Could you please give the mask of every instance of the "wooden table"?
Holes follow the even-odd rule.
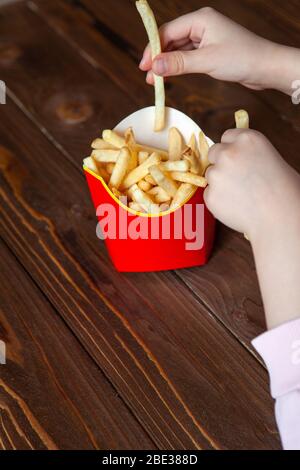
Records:
[[[215,250],[208,266],[174,272],[143,274],[118,274],[112,266],[104,245],[95,236],[96,219],[82,170],[82,158],[88,155],[90,142],[105,128],[111,128],[124,116],[153,102],[153,90],[145,85],[144,75],[136,68],[147,38],[132,0],[32,0],[11,4],[0,9],[0,77],[7,85],[7,104],[1,106],[0,136],[1,208],[0,337],[7,346],[7,364],[0,366],[0,449],[279,449],[280,443],[274,419],[267,372],[251,345],[251,339],[265,330],[264,316],[250,244],[240,235],[219,225]],[[252,116],[252,125],[267,135],[290,163],[299,168],[300,123],[299,108],[287,97],[275,92],[253,92],[237,85],[218,82],[201,75],[169,80],[167,87],[168,104],[184,111],[200,124],[216,142],[226,128],[233,127],[233,112],[245,106]],[[299,47],[299,1],[261,0],[202,1],[198,0],[151,0],[160,24],[205,4],[213,6],[258,33],[274,40]]]

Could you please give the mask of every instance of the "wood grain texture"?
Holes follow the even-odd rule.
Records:
[[[3,9],[0,21],[2,35],[0,51],[0,72],[18,109],[11,102],[5,108],[0,126],[1,149],[0,164],[3,185],[1,210],[3,215],[2,234],[10,248],[21,261],[77,338],[116,388],[158,448],[279,448],[279,442],[274,422],[266,372],[247,349],[251,350],[250,340],[263,329],[263,311],[249,244],[238,235],[222,227],[212,260],[206,267],[172,273],[136,275],[120,275],[114,272],[104,246],[95,239],[95,219],[83,177],[79,173],[90,142],[103,128],[114,126],[122,117],[138,108],[152,103],[154,90],[144,85],[144,77],[136,68],[146,39],[144,30],[135,11],[134,2],[115,0],[109,3],[86,0],[73,2],[37,0]],[[222,131],[233,125],[233,112],[240,107],[247,107],[253,117],[253,124],[270,137],[293,165],[299,168],[296,142],[299,137],[299,121],[289,100],[273,92],[254,93],[235,85],[217,82],[205,77],[185,77],[171,80],[167,86],[169,104],[188,113],[216,140],[220,138]],[[225,2],[210,2],[247,26],[280,39],[285,35],[290,43],[296,39],[297,23],[292,20],[294,1],[284,11],[276,1],[275,21],[286,21],[276,37],[276,27],[261,14],[266,8],[272,16],[271,2]],[[195,8],[196,2],[152,1],[161,23]],[[290,37],[285,31],[290,22]]]
[[[103,244],[95,239],[95,227],[94,212],[90,205],[83,177],[10,102],[4,109],[4,119],[0,122],[2,185],[2,233],[7,243],[54,305],[66,322],[110,380],[157,445],[162,448],[278,448],[278,443],[266,373],[256,360],[229,334],[189,292],[181,281],[172,273],[134,275],[117,274],[112,267]]]
[[[119,0],[112,1],[109,8],[102,2],[95,2],[91,0],[76,3],[76,8],[72,7],[66,2],[31,1],[28,7],[75,49],[80,51],[90,64],[109,76],[116,86],[126,90],[131,99],[138,108],[150,104],[153,99],[153,91],[144,84],[144,78],[137,68],[137,64],[145,39],[145,33],[135,10],[134,2],[125,2],[127,7]],[[254,264],[249,243],[240,236],[222,227],[222,234],[218,240],[212,261],[206,267],[179,272],[178,275],[221,322],[252,351],[250,340],[265,329],[262,301],[258,287]],[[289,120],[281,118],[267,102],[264,93],[256,93],[236,85],[222,83],[203,76],[199,77],[179,77],[171,81],[168,91],[169,104],[182,110],[193,117],[216,142],[226,128],[233,127],[233,116],[236,109],[243,107],[249,109],[253,126],[266,134],[295,168],[300,169],[300,165],[295,148],[299,139],[299,134],[291,123],[292,113]],[[80,165],[82,160],[84,136],[90,134],[89,121],[77,128],[76,144],[58,133],[53,122],[48,118],[47,128],[51,134],[68,153],[78,157],[75,163]],[[161,23],[177,15],[185,13],[194,3],[169,2],[158,2],[155,8]],[[252,11],[248,3],[241,7],[240,2],[234,2],[234,6],[227,11],[238,21],[240,14],[242,23],[248,26],[247,19],[249,14],[259,33],[266,27],[264,19],[263,26],[253,20],[258,11]],[[29,106],[30,98],[28,91],[16,89],[24,105]],[[125,21],[120,24],[114,20],[121,8]],[[37,105],[34,117],[44,124],[44,119]],[[101,93],[96,86],[91,84],[96,101]],[[288,98],[284,97],[287,107],[293,111],[295,107]],[[273,93],[271,101],[277,103],[278,93]],[[17,71],[26,79],[24,66]],[[22,20],[34,21],[30,16],[22,15]],[[107,116],[107,122],[103,122],[102,129],[111,121]],[[47,48],[41,40],[40,49]],[[120,74],[121,65],[125,80]],[[128,88],[129,76],[133,77]],[[123,36],[116,40],[116,34]],[[41,27],[34,23],[37,30]],[[114,42],[110,41],[110,37],[114,37]],[[12,86],[16,88],[15,79]],[[133,22],[137,23],[133,29]]]
[[[6,342],[7,364],[0,366],[0,441],[5,449],[31,450],[84,449],[153,449],[154,445],[142,428],[138,424],[103,374],[83,349],[54,309],[1,241],[0,245],[1,255],[0,288],[1,307],[0,312],[0,339]]]

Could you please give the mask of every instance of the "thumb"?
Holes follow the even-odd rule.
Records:
[[[187,74],[192,73],[206,73],[205,61],[205,54],[203,54],[204,49],[198,49],[191,51],[176,51],[164,53],[161,54],[155,58],[152,64],[152,70],[154,74],[161,76],[171,76]]]

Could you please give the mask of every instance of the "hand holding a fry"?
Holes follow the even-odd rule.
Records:
[[[140,66],[142,70],[148,72],[147,82],[153,85],[153,73],[160,76],[171,76],[195,73],[203,73],[217,79],[239,83],[249,88],[254,89],[274,88],[292,94],[291,83],[300,72],[300,50],[279,45],[258,36],[211,8],[207,7],[178,18],[162,26],[160,32],[163,54],[159,54],[152,63],[149,45],[145,51]]]
[[[233,129],[225,132],[220,143],[215,145],[210,149],[208,157],[211,165],[206,172],[206,177],[209,185],[204,194],[206,204],[215,217],[234,230],[247,234],[253,243],[265,232],[276,230],[281,222],[283,215],[292,210],[297,203],[299,208],[300,192],[300,176],[287,164],[268,140],[259,132],[247,129]]]

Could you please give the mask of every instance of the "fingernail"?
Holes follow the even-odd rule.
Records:
[[[140,62],[139,67],[142,68],[145,64],[146,62],[144,56]]]
[[[153,64],[153,69],[154,73],[158,74],[159,75],[164,75],[167,71],[167,65],[165,60],[161,58],[162,59],[156,59]]]

